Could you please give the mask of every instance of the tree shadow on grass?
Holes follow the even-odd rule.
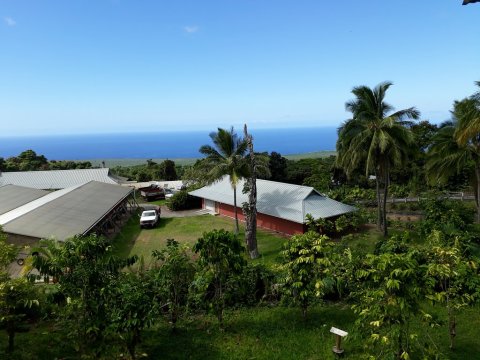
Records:
[[[124,257],[128,257],[141,231],[139,224],[139,220],[138,216],[132,216],[123,227],[119,234],[113,239],[112,243],[114,251],[117,256]]]
[[[303,320],[300,309],[296,307],[277,307],[269,309],[263,308],[251,309],[236,316],[226,317],[228,324],[227,332],[237,333],[241,338],[244,345],[251,344],[257,348],[257,358],[265,358],[269,357],[283,359],[291,358],[304,359],[318,358],[323,359],[335,359],[332,348],[335,343],[335,337],[329,332],[332,326],[340,328],[352,334],[356,332],[354,323],[355,318],[350,309],[335,305],[326,307],[312,306],[306,321]],[[352,336],[344,341],[346,352],[345,359],[357,359],[362,350],[361,344]]]
[[[159,220],[158,225],[157,223],[156,228],[161,229],[161,228],[165,228],[167,225],[173,221],[173,218],[162,218],[162,216]]]
[[[142,344],[142,351],[146,352],[151,359],[167,359],[165,360],[176,359],[180,360],[187,359],[220,359],[218,349],[211,343],[211,335],[204,330],[182,327],[178,327],[176,331],[174,332],[167,328],[160,330],[153,329],[145,333],[144,340]]]

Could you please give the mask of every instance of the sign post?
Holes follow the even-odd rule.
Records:
[[[332,349],[332,350],[334,353],[339,355],[343,353],[344,351],[345,350],[341,348],[341,342],[342,338],[348,335],[348,333],[340,329],[333,327],[331,327],[330,332],[334,334],[336,336],[336,340],[335,345]]]

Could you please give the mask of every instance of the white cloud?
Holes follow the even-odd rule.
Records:
[[[184,26],[184,28],[183,28],[185,32],[190,33],[195,33],[199,31],[199,27],[197,26]]]
[[[12,27],[16,25],[16,21],[13,18],[9,17],[4,17],[4,21],[7,26],[12,26]]]

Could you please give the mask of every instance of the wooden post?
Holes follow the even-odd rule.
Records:
[[[334,334],[336,336],[336,340],[335,345],[332,349],[332,350],[334,353],[339,355],[343,353],[344,351],[345,350],[341,348],[341,342],[342,338],[348,335],[348,333],[340,329],[333,327],[330,330],[330,332]]]

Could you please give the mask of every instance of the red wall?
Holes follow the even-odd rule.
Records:
[[[257,213],[257,227],[265,228],[290,235],[304,233],[304,228],[303,224],[298,223],[283,219],[260,213]],[[219,203],[218,207],[218,211],[220,215],[228,217],[234,218],[234,207],[223,203]],[[237,207],[238,217],[240,221],[244,222],[244,218],[243,214],[242,209]]]

